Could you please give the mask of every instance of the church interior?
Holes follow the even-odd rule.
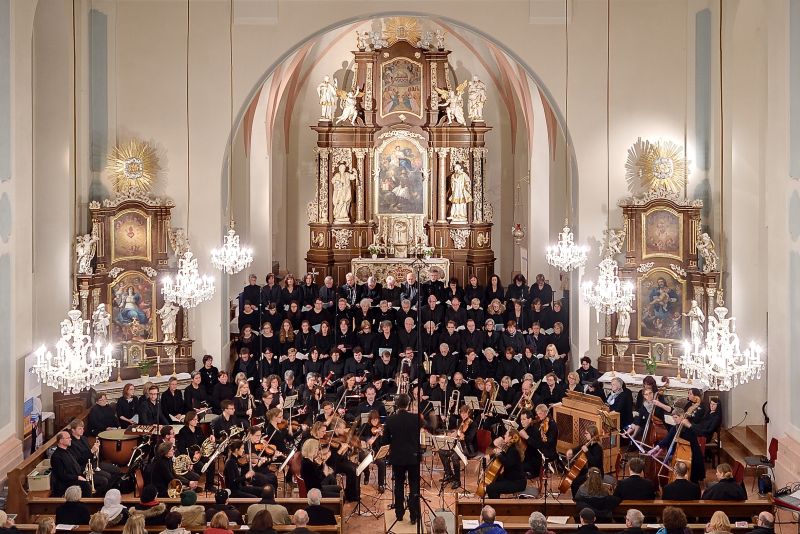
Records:
[[[0,393],[0,529],[49,534],[58,530],[131,533],[256,531],[519,534],[567,532],[797,532],[800,518],[800,359],[791,356],[800,330],[800,0],[409,0],[402,6],[377,0],[0,0],[0,374],[8,379]]]

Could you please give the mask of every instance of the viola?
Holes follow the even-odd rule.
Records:
[[[379,423],[377,425],[373,425],[370,429],[370,431],[373,436],[378,435],[382,435],[383,433],[383,425]]]
[[[460,424],[457,433],[459,438],[463,440],[465,437],[471,423],[472,423],[472,419],[471,418],[467,418]]]

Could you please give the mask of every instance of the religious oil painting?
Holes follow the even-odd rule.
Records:
[[[683,340],[683,319],[681,314],[683,309],[684,285],[671,271],[661,268],[655,268],[639,279],[637,300],[638,312],[639,338],[650,338],[668,340]]]
[[[143,212],[134,209],[121,212],[111,219],[111,238],[112,264],[118,261],[129,260],[141,260],[150,261],[151,237],[150,218]]]
[[[682,219],[679,213],[669,209],[659,208],[642,214],[642,241],[644,245],[643,258],[654,257],[669,257],[681,260],[682,234]]]
[[[109,298],[111,305],[112,314],[111,337],[116,342],[139,341],[155,340],[154,317],[156,306],[156,286],[148,277],[136,271],[128,271],[116,279],[109,287]]]
[[[407,114],[422,118],[422,97],[421,93],[422,81],[422,68],[421,64],[406,58],[397,58],[383,63],[380,73],[381,77],[380,107],[382,118],[391,114]]]
[[[387,139],[376,151],[375,157],[376,161],[375,172],[377,182],[376,187],[377,197],[375,205],[379,214],[417,214],[421,215],[425,213],[425,197],[424,178],[427,171],[425,153],[422,147],[416,141],[406,138]]]

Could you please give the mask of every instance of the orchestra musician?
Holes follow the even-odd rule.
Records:
[[[522,491],[526,488],[526,477],[522,465],[524,446],[519,434],[515,429],[509,428],[503,436],[495,439],[494,445],[498,453],[496,457],[503,466],[502,472],[486,488],[486,494],[489,499],[498,499],[502,493],[510,493]]]
[[[134,424],[134,418],[138,412],[138,402],[134,394],[135,388],[133,384],[127,383],[123,388],[122,396],[117,400],[116,407],[116,415],[118,419],[120,428],[127,428],[129,425]]]
[[[573,497],[577,491],[586,479],[586,476],[589,468],[594,467],[598,468],[602,473],[604,469],[603,462],[603,449],[600,443],[600,436],[598,428],[594,425],[588,425],[583,434],[584,443],[572,449],[566,450],[566,457],[568,461],[580,453],[586,454],[587,462],[572,482],[571,488]]]
[[[451,433],[452,436],[457,438],[459,444],[464,455],[468,457],[475,453],[476,447],[477,425],[471,417],[471,409],[466,405],[461,405],[459,409],[459,417],[456,430]],[[458,455],[452,450],[439,449],[439,454],[444,470],[444,476],[442,483],[452,482],[452,489],[457,489],[461,484],[460,479],[461,461]]]
[[[369,413],[373,411],[377,411],[381,417],[386,417],[386,410],[383,402],[377,399],[377,389],[372,385],[368,385],[365,390],[365,398],[356,408],[356,413],[360,415],[361,414]]]
[[[68,450],[70,446],[72,438],[69,432],[65,431],[60,431],[56,437],[56,447],[51,457],[50,492],[51,496],[55,497],[59,497],[63,496],[67,488],[74,485],[80,486],[82,491],[82,496],[87,497],[91,497],[91,486],[84,476],[85,465],[80,465],[73,455]]]
[[[360,446],[359,440],[354,435],[351,440],[351,434],[344,420],[340,418],[334,423],[333,430],[333,438],[341,443],[336,447],[332,442],[330,446],[331,456],[327,463],[334,469],[335,473],[345,475],[345,502],[357,502],[360,498],[360,486],[356,472],[357,465],[348,458],[354,449]]]
[[[182,394],[178,389],[178,379],[173,376],[169,378],[167,391],[162,392],[160,404],[162,412],[168,421],[173,421],[182,422],[184,418],[184,403]]]
[[[192,471],[199,476],[201,472],[203,465],[208,461],[207,457],[202,456],[201,449],[205,437],[199,426],[199,417],[194,410],[189,410],[186,414],[184,420],[185,425],[181,428],[176,437],[176,447],[179,455],[190,454],[193,465]],[[205,474],[206,478],[205,487],[206,492],[211,492],[216,491],[213,484],[216,470],[216,462],[211,462]],[[213,443],[216,438],[212,435],[209,438]]]
[[[643,395],[641,405],[638,409],[637,415],[633,417],[633,422],[623,433],[623,435],[633,439],[642,440],[645,438],[642,434],[649,421],[651,425],[655,424],[654,418],[663,423],[665,414],[672,411],[672,407],[668,406],[656,398],[652,389],[648,386],[643,388],[641,391]],[[670,411],[667,412],[664,407]]]
[[[159,409],[158,402],[158,387],[151,384],[147,390],[147,398],[140,403],[138,412],[139,416],[139,424],[145,425],[170,424],[164,413]]]
[[[249,464],[249,460],[245,457],[244,452],[245,446],[241,440],[234,440],[228,445],[229,456],[225,464],[224,473],[226,487],[230,492],[230,497],[253,497],[260,498],[262,488],[252,485],[252,480],[256,473]],[[244,466],[239,462],[243,458]]]
[[[191,383],[183,390],[184,410],[198,410],[206,406],[212,406],[213,402],[212,398],[203,382],[207,370],[205,367],[199,371],[193,371],[191,374]],[[219,373],[212,367],[213,371],[213,375],[216,382],[211,386],[212,392],[219,380]],[[204,359],[212,357],[207,355]]]
[[[292,425],[283,418],[283,410],[279,408],[272,408],[266,414],[266,418],[267,424],[264,431],[264,435],[269,439],[271,444],[280,452],[284,455],[289,454],[293,440],[291,434]]]
[[[547,468],[547,464],[558,463],[558,454],[556,449],[558,438],[558,428],[554,420],[550,417],[548,407],[542,403],[535,407],[535,420],[531,411],[523,410],[520,417],[521,426],[520,435],[528,444],[525,457],[525,467],[529,468],[534,477],[539,477],[542,473],[542,467]]]
[[[319,489],[324,497],[340,497],[341,489],[336,483],[332,468],[325,463],[330,459],[330,449],[326,446],[321,446],[320,441],[326,436],[326,426],[321,422],[315,422],[310,431],[310,437],[304,443],[301,450],[302,455],[301,474],[307,489]]]
[[[106,393],[99,393],[95,404],[91,409],[87,418],[87,435],[91,436],[95,436],[100,432],[113,428],[117,428],[119,424],[114,408],[108,405],[108,398]]]
[[[668,450],[673,443],[676,434],[680,429],[680,437],[690,443],[691,450],[691,466],[690,481],[696,483],[705,479],[705,466],[702,452],[698,442],[696,434],[692,424],[686,416],[684,410],[679,408],[674,408],[672,414],[675,424],[669,431],[666,437],[657,443],[647,454],[651,456],[657,457],[661,451]],[[665,463],[669,463],[671,459],[665,458]],[[675,451],[668,451],[668,455]]]
[[[218,441],[228,436],[232,427],[237,426],[237,422],[235,416],[235,409],[233,401],[225,399],[221,403],[221,407],[222,411],[221,415],[214,420],[211,424],[211,428],[214,435]]]
[[[94,444],[90,447],[88,441],[84,436],[85,429],[84,422],[79,419],[75,419],[69,423],[69,430],[72,439],[68,449],[79,465],[85,468],[90,461],[93,471],[95,491],[100,495],[104,495],[106,490],[110,488],[120,473],[119,467],[107,462],[99,462],[99,456],[100,440],[95,440]]]
[[[251,426],[248,431],[248,437],[245,443],[245,454],[250,462],[251,468],[255,473],[250,484],[254,486],[262,488],[268,484],[275,488],[278,482],[277,476],[269,470],[269,464],[273,459],[285,456],[282,452],[276,449],[268,439],[265,439],[261,428],[256,426]]]
[[[157,488],[159,497],[168,497],[167,491],[169,483],[175,479],[179,480],[183,485],[193,490],[197,487],[197,481],[191,481],[187,478],[177,475],[174,470],[173,465],[173,461],[175,450],[174,444],[169,442],[163,442],[157,448],[155,458],[151,465],[150,478],[151,476],[151,484]]]
[[[254,398],[250,393],[249,383],[245,380],[238,381],[237,393],[233,400],[235,411],[235,416],[238,424],[247,428],[250,426],[250,419],[254,416],[255,408]]]
[[[631,391],[626,388],[622,379],[618,377],[614,377],[611,381],[611,392],[605,401],[609,405],[610,411],[616,412],[620,414],[620,427],[623,429],[627,428],[633,421],[633,399]]]
[[[388,461],[392,464],[394,473],[395,514],[399,522],[403,520],[406,504],[404,489],[406,478],[409,482],[409,492],[408,505],[411,521],[414,525],[420,518],[420,506],[419,502],[420,486],[420,473],[419,464],[420,460],[419,443],[419,415],[408,412],[410,400],[408,395],[403,393],[397,396],[395,402],[395,413],[388,418],[384,427],[384,435],[390,446]]]
[[[359,462],[364,460],[370,452],[377,453],[380,448],[385,442],[383,435],[383,425],[381,422],[381,416],[378,411],[374,409],[368,412],[368,424],[360,426],[361,430],[360,438],[362,442],[362,447],[359,453]],[[386,466],[385,458],[373,461],[377,465],[378,475],[378,488],[380,493],[385,492]],[[368,467],[364,472],[364,485],[369,485],[370,471]]]

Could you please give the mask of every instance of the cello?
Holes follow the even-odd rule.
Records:
[[[486,493],[486,488],[496,480],[503,473],[503,465],[500,459],[500,454],[504,453],[517,444],[520,440],[519,434],[515,433],[511,437],[510,441],[502,446],[499,451],[489,463],[484,472],[484,476],[478,478],[478,486],[475,493],[478,497],[483,498]]]
[[[559,486],[559,493],[565,493],[571,488],[572,484],[586,465],[588,462],[588,457],[582,446],[578,454],[573,459],[570,465],[569,471],[564,476]],[[589,441],[583,445],[589,447],[594,440],[589,440]]]
[[[675,475],[674,468],[677,462],[684,462],[691,473],[692,459],[692,455],[691,444],[686,440],[680,438],[681,431],[684,427],[683,422],[697,410],[700,404],[695,404],[686,410],[679,426],[676,431],[672,441],[665,454],[665,458],[668,462],[670,472],[667,474],[663,473],[664,465],[662,465],[658,472],[659,482],[663,486],[675,480]]]

